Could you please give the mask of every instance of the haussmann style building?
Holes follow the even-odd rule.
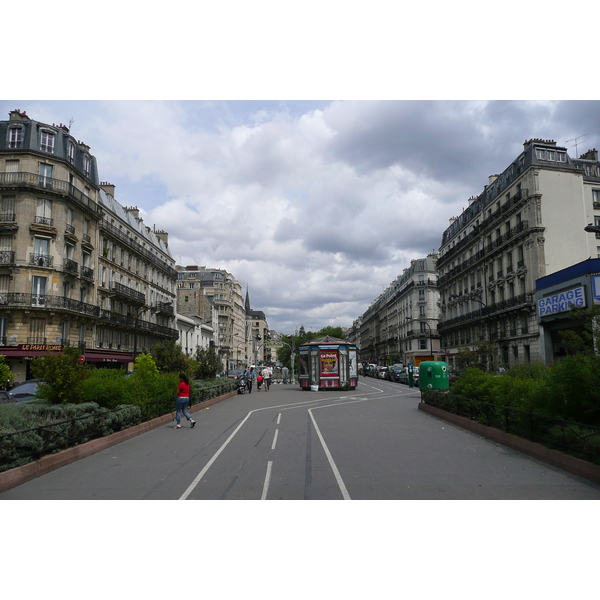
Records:
[[[78,346],[83,360],[97,365],[124,368],[133,361],[137,353],[165,340],[179,338],[174,324],[177,274],[169,248],[167,233],[144,225],[137,208],[125,208],[114,199],[114,186],[100,182],[95,158],[86,144],[75,139],[65,125],[50,125],[32,120],[25,112],[13,110],[6,121],[0,121],[0,349],[19,383],[30,377],[29,360],[46,352],[61,352],[66,344]]]

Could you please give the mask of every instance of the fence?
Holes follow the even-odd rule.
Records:
[[[39,425],[30,429],[0,435],[0,472],[28,463],[45,455],[78,445],[116,432],[175,411],[175,396],[133,405],[132,404],[122,405],[114,409],[107,409],[45,425]],[[235,382],[226,381],[197,390],[198,396],[191,403],[196,404],[224,394],[235,389]]]
[[[427,404],[524,438],[584,459],[596,464],[600,464],[600,427],[593,426],[572,422],[535,413],[498,405],[488,402],[469,399],[447,393],[430,390],[421,390],[421,400]]]

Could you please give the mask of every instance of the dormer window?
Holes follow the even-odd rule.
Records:
[[[75,149],[75,145],[71,142],[69,142],[68,147],[68,158],[69,162],[74,163]]]
[[[9,130],[9,148],[22,148],[22,127],[10,127]]]
[[[89,156],[85,155],[84,154],[83,165],[84,174],[89,175],[90,171],[90,160]]]
[[[54,147],[55,137],[54,133],[46,131],[42,131],[40,135],[40,149],[45,152],[52,153],[54,152]]]

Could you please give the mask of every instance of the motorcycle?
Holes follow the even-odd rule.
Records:
[[[246,391],[247,387],[246,382],[246,378],[242,376],[240,376],[238,380],[238,384],[237,391],[238,394],[244,394]]]

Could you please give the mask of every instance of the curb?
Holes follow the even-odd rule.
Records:
[[[463,428],[511,448],[570,473],[589,480],[600,485],[600,467],[586,461],[546,447],[542,445],[482,424],[421,402],[418,406],[419,410]]]
[[[129,428],[89,442],[48,455],[25,465],[8,470],[0,473],[0,493],[27,482],[61,467],[96,453],[158,427],[173,420],[175,411]],[[189,412],[193,413],[234,396],[237,392],[233,391],[228,393],[197,404],[189,407]]]

